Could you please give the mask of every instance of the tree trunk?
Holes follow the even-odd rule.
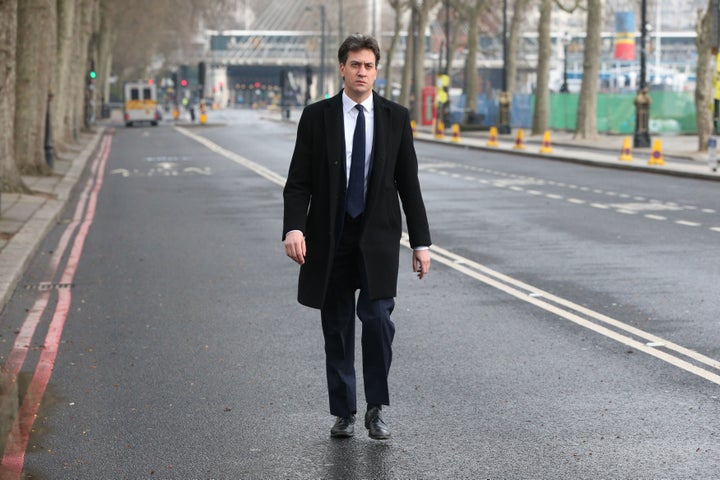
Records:
[[[481,2],[477,2],[474,7],[470,7],[465,10],[468,15],[468,21],[467,46],[468,52],[465,64],[465,78],[466,110],[467,114],[475,114],[477,110],[478,82],[477,63],[477,56],[479,45],[479,27],[478,23],[479,19],[479,13],[481,9]],[[462,120],[467,123],[471,119],[465,118]]]
[[[16,73],[15,148],[16,160],[21,173],[33,175],[44,174],[49,171],[44,152],[46,116],[49,97],[50,78],[56,52],[54,41],[54,21],[51,10],[55,3],[44,0],[22,0],[18,6],[18,17]]]
[[[537,135],[544,133],[549,127],[549,107],[550,89],[549,84],[550,66],[552,55],[551,33],[550,29],[552,13],[552,0],[541,0],[540,11],[540,17],[538,31],[538,62],[536,74],[535,104],[533,113],[532,134]]]
[[[74,38],[77,0],[58,0],[57,7],[58,27],[57,44],[57,59],[55,71],[55,80],[54,97],[51,107],[52,115],[51,122],[53,130],[55,148],[61,151],[65,149],[67,144],[72,143],[73,138],[72,107],[73,92],[71,87],[73,76],[78,74],[73,68]]]
[[[599,62],[601,47],[601,37],[603,0],[588,0],[588,6],[585,49],[583,59],[583,73],[577,115],[577,123],[575,138],[581,138],[588,139],[597,138],[597,105]]]
[[[711,18],[710,5],[705,12],[698,11],[697,34],[696,40],[697,54],[695,101],[696,111],[696,121],[698,133],[698,151],[707,151],[708,138],[713,131],[712,109],[714,104],[713,91],[713,61],[710,44],[711,38]]]
[[[16,44],[17,34],[17,0],[0,0],[0,178],[3,192],[17,192],[28,191],[21,179],[15,160],[14,135],[15,91]]]
[[[390,99],[392,96],[392,77],[393,59],[402,26],[402,3],[398,0],[390,0],[390,4],[393,9],[395,17],[394,24],[393,36],[391,40],[390,45],[387,51],[385,65],[385,76],[386,84],[382,95]]]
[[[401,89],[401,93],[399,103],[409,108],[412,108],[411,102],[412,78],[412,72],[414,44],[415,21],[415,13],[413,9],[411,20],[408,23],[406,42],[405,58],[402,72]]]
[[[522,26],[529,0],[515,0],[509,32],[507,64],[507,90],[511,95],[515,92],[515,88],[517,73],[517,57],[522,37]]]

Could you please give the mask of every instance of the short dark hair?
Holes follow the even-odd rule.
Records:
[[[356,33],[347,37],[340,46],[338,52],[338,59],[340,64],[345,64],[348,58],[349,52],[364,49],[370,49],[374,53],[376,66],[376,68],[380,61],[380,49],[377,40],[372,36]]]

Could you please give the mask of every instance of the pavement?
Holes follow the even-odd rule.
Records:
[[[653,136],[650,148],[632,148],[632,138],[618,135],[599,135],[593,139],[576,139],[573,132],[554,131],[550,132],[549,153],[541,153],[545,135],[532,136],[525,134],[522,142],[523,148],[515,148],[518,138],[518,129],[514,130],[512,135],[497,135],[497,146],[488,146],[490,132],[484,131],[460,132],[456,138],[447,130],[443,138],[438,138],[429,127],[421,127],[416,130],[416,141],[427,141],[448,143],[463,147],[491,151],[504,151],[519,155],[524,155],[609,168],[630,169],[652,173],[720,181],[720,169],[715,162],[716,172],[711,169],[708,162],[708,152],[698,152],[698,137],[693,135]],[[629,159],[621,160],[620,158],[626,139],[630,144]],[[655,146],[656,141],[660,141],[656,153]],[[661,165],[656,163],[658,158],[662,159]]]
[[[57,153],[53,174],[49,176],[23,176],[24,183],[32,190],[31,194],[2,193],[0,200],[0,312],[4,308],[18,284],[30,260],[39,247],[46,234],[56,225],[88,161],[96,149],[105,130],[105,126],[100,125],[91,133],[84,133],[79,136],[78,142],[67,151]],[[497,147],[488,146],[489,132],[473,132],[461,133],[458,138],[448,135],[441,139],[436,138],[430,128],[420,127],[416,133],[416,141],[445,143],[459,147],[540,157],[550,159],[607,167],[637,170],[651,173],[696,178],[720,181],[720,172],[713,172],[708,165],[706,153],[698,153],[697,136],[668,136],[652,138],[661,140],[664,165],[651,165],[647,163],[652,156],[652,148],[632,150],[632,161],[619,159],[625,137],[602,135],[593,140],[574,139],[571,132],[552,132],[550,140],[551,153],[539,153],[544,138],[537,136],[525,136],[523,149],[514,148],[517,137],[517,130],[511,135],[499,135]]]
[[[2,192],[0,200],[0,312],[4,309],[12,294],[15,290],[28,264],[46,235],[57,223],[70,197],[74,187],[81,178],[86,164],[97,147],[104,132],[105,127],[97,127],[94,132],[80,134],[77,142],[64,152],[57,152],[52,176],[22,176],[23,180],[32,193],[24,194]]]

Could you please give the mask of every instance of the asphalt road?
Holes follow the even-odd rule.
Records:
[[[186,479],[336,479],[717,478],[720,471],[719,345],[720,201],[715,183],[613,170],[418,143],[422,181],[434,242],[434,260],[429,277],[419,282],[412,274],[409,249],[402,249],[390,407],[385,412],[394,437],[385,443],[368,439],[361,427],[355,439],[330,440],[319,314],[295,303],[297,267],[285,257],[281,242],[282,186],[294,140],[294,125],[265,119],[253,111],[225,111],[215,115],[218,125],[177,130],[166,123],[158,127],[119,128],[112,134],[106,166],[99,160],[78,188],[76,201],[89,203],[78,223],[74,204],[46,240],[0,320],[2,361],[13,356],[13,338],[23,330],[40,297],[49,295],[20,372],[21,392],[41,381],[48,356],[55,362],[29,435],[24,462],[24,478],[52,479],[143,478]],[[71,238],[66,251],[58,246],[64,234]]]

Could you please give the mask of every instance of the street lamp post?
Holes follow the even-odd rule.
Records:
[[[326,8],[324,4],[316,6],[320,9],[321,23],[321,37],[320,58],[319,89],[320,95],[324,97],[325,93],[325,66],[326,22]],[[306,7],[306,10],[310,10],[314,7]]]
[[[445,0],[445,45],[446,53],[444,74],[448,77],[448,82],[447,91],[448,95],[447,100],[443,106],[443,113],[442,117],[445,124],[449,124],[450,104],[449,90],[452,84],[450,77],[450,60],[451,51],[450,28],[450,0]],[[438,57],[442,58],[442,52]]]
[[[502,80],[502,90],[500,95],[499,104],[498,133],[503,134],[511,134],[510,118],[511,96],[507,89],[507,31],[507,0],[503,0],[503,26],[502,41],[503,57]]]
[[[636,122],[633,143],[635,148],[646,148],[651,146],[651,140],[649,130],[649,110],[651,101],[648,93],[646,67],[646,48],[647,26],[647,5],[646,0],[641,0],[641,26],[640,49],[640,82],[638,92],[634,102],[636,110]]]
[[[325,66],[326,34],[326,9],[324,4],[319,6],[321,17],[321,54],[320,75],[319,84],[321,96],[325,96]]]
[[[571,37],[569,33],[565,32],[564,36],[562,37],[562,41],[564,53],[563,83],[560,89],[560,93],[569,93],[568,80],[567,60],[568,54],[568,48],[571,41]]]

